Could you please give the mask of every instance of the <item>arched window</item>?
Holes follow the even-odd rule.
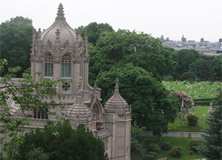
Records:
[[[66,54],[62,57],[61,70],[61,77],[71,77],[71,59],[69,55],[67,54]]]
[[[53,77],[53,58],[51,54],[47,54],[45,58],[45,77]]]

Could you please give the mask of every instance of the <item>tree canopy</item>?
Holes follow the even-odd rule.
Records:
[[[88,39],[89,43],[91,43],[95,46],[100,35],[104,32],[109,32],[114,31],[112,27],[113,26],[111,26],[107,23],[101,23],[97,24],[96,22],[91,22],[91,23],[85,26],[81,26],[77,28],[80,32],[82,37],[84,38],[84,34],[87,29],[88,35]]]
[[[8,67],[15,67],[19,66],[22,67],[22,70],[15,74],[19,77],[23,77],[22,76],[23,71],[30,67],[30,53],[32,37],[32,31],[33,29],[32,24],[32,20],[27,18],[16,16],[18,17],[12,18],[8,21],[4,22],[0,25],[0,44],[1,48],[0,53],[0,59],[7,59],[8,61]],[[1,75],[2,77],[6,72],[7,74],[7,68],[6,68]]]
[[[59,160],[63,159],[70,160],[89,160],[87,159],[94,160],[108,160],[107,155],[105,151],[103,142],[98,138],[94,137],[93,133],[87,128],[82,124],[79,124],[75,131],[71,126],[68,120],[65,120],[62,125],[60,122],[55,125],[51,122],[44,126],[44,131],[42,131],[38,128],[34,131],[29,132],[31,133],[26,133],[24,138],[24,142],[18,146],[18,154],[13,158],[16,160],[26,160],[27,154],[40,147],[47,156],[48,154],[49,160]]]
[[[209,115],[206,122],[208,124],[209,128],[210,129],[205,129],[204,132],[206,134],[202,134],[202,138],[203,137],[205,141],[199,141],[204,145],[196,148],[199,153],[207,158],[211,160],[218,160],[222,158],[222,145],[221,147],[222,141],[222,93],[220,90],[220,94],[215,98],[215,103],[216,107],[214,107],[214,111],[211,113]]]
[[[162,80],[162,74],[164,74],[167,69],[175,68],[175,63],[172,59],[170,51],[165,49],[162,45],[160,40],[156,39],[149,35],[144,33],[136,33],[135,31],[131,32],[127,30],[118,30],[117,32],[113,31],[114,32],[106,32],[102,33],[97,42],[93,55],[90,59],[90,67],[89,69],[90,73],[94,75],[93,78],[96,78],[98,74],[108,71],[112,67],[117,65],[123,66],[128,63],[133,63],[134,67],[135,66],[141,67],[148,71],[153,73],[153,74],[158,80]]]
[[[114,80],[117,76],[119,78],[119,82],[120,92],[122,96],[128,103],[128,104],[132,104],[132,117],[133,121],[136,121],[138,125],[146,127],[147,130],[152,130],[155,135],[159,136],[163,133],[167,133],[168,129],[167,125],[170,122],[174,122],[175,118],[176,118],[178,109],[180,105],[177,98],[169,93],[165,88],[162,83],[158,82],[156,78],[152,76],[152,74],[140,67],[136,67],[131,64],[126,64],[125,67],[120,67],[116,68],[114,67],[110,70],[99,75],[96,81],[97,85],[102,88],[101,96],[104,104],[108,98],[112,96],[114,84]]]

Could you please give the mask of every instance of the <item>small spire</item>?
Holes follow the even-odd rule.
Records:
[[[65,18],[64,16],[64,12],[63,8],[64,10],[62,3],[60,3],[58,8],[57,15],[56,19],[64,19]]]
[[[118,84],[119,81],[117,77],[115,81],[116,82],[115,87],[115,91],[113,92],[118,93],[119,93],[119,89]]]
[[[88,40],[88,34],[86,29],[85,32],[85,40]]]

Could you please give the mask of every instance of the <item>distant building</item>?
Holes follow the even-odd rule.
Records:
[[[194,49],[198,51],[201,55],[221,55],[222,53],[222,38],[220,38],[218,42],[213,43],[208,41],[205,41],[203,37],[202,39],[201,37],[200,42],[195,42],[195,40],[187,40],[184,36],[184,35],[182,36],[181,41],[176,41],[170,40],[167,37],[165,41],[162,34],[160,39],[161,39],[163,46],[174,48],[175,50],[190,49]]]

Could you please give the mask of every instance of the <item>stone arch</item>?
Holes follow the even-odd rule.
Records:
[[[97,130],[102,129],[104,124],[104,120],[103,113],[104,113],[102,108],[101,103],[100,103],[97,101],[95,101],[91,106],[91,108],[90,108],[93,114],[93,121],[97,122],[96,123],[96,126]]]

